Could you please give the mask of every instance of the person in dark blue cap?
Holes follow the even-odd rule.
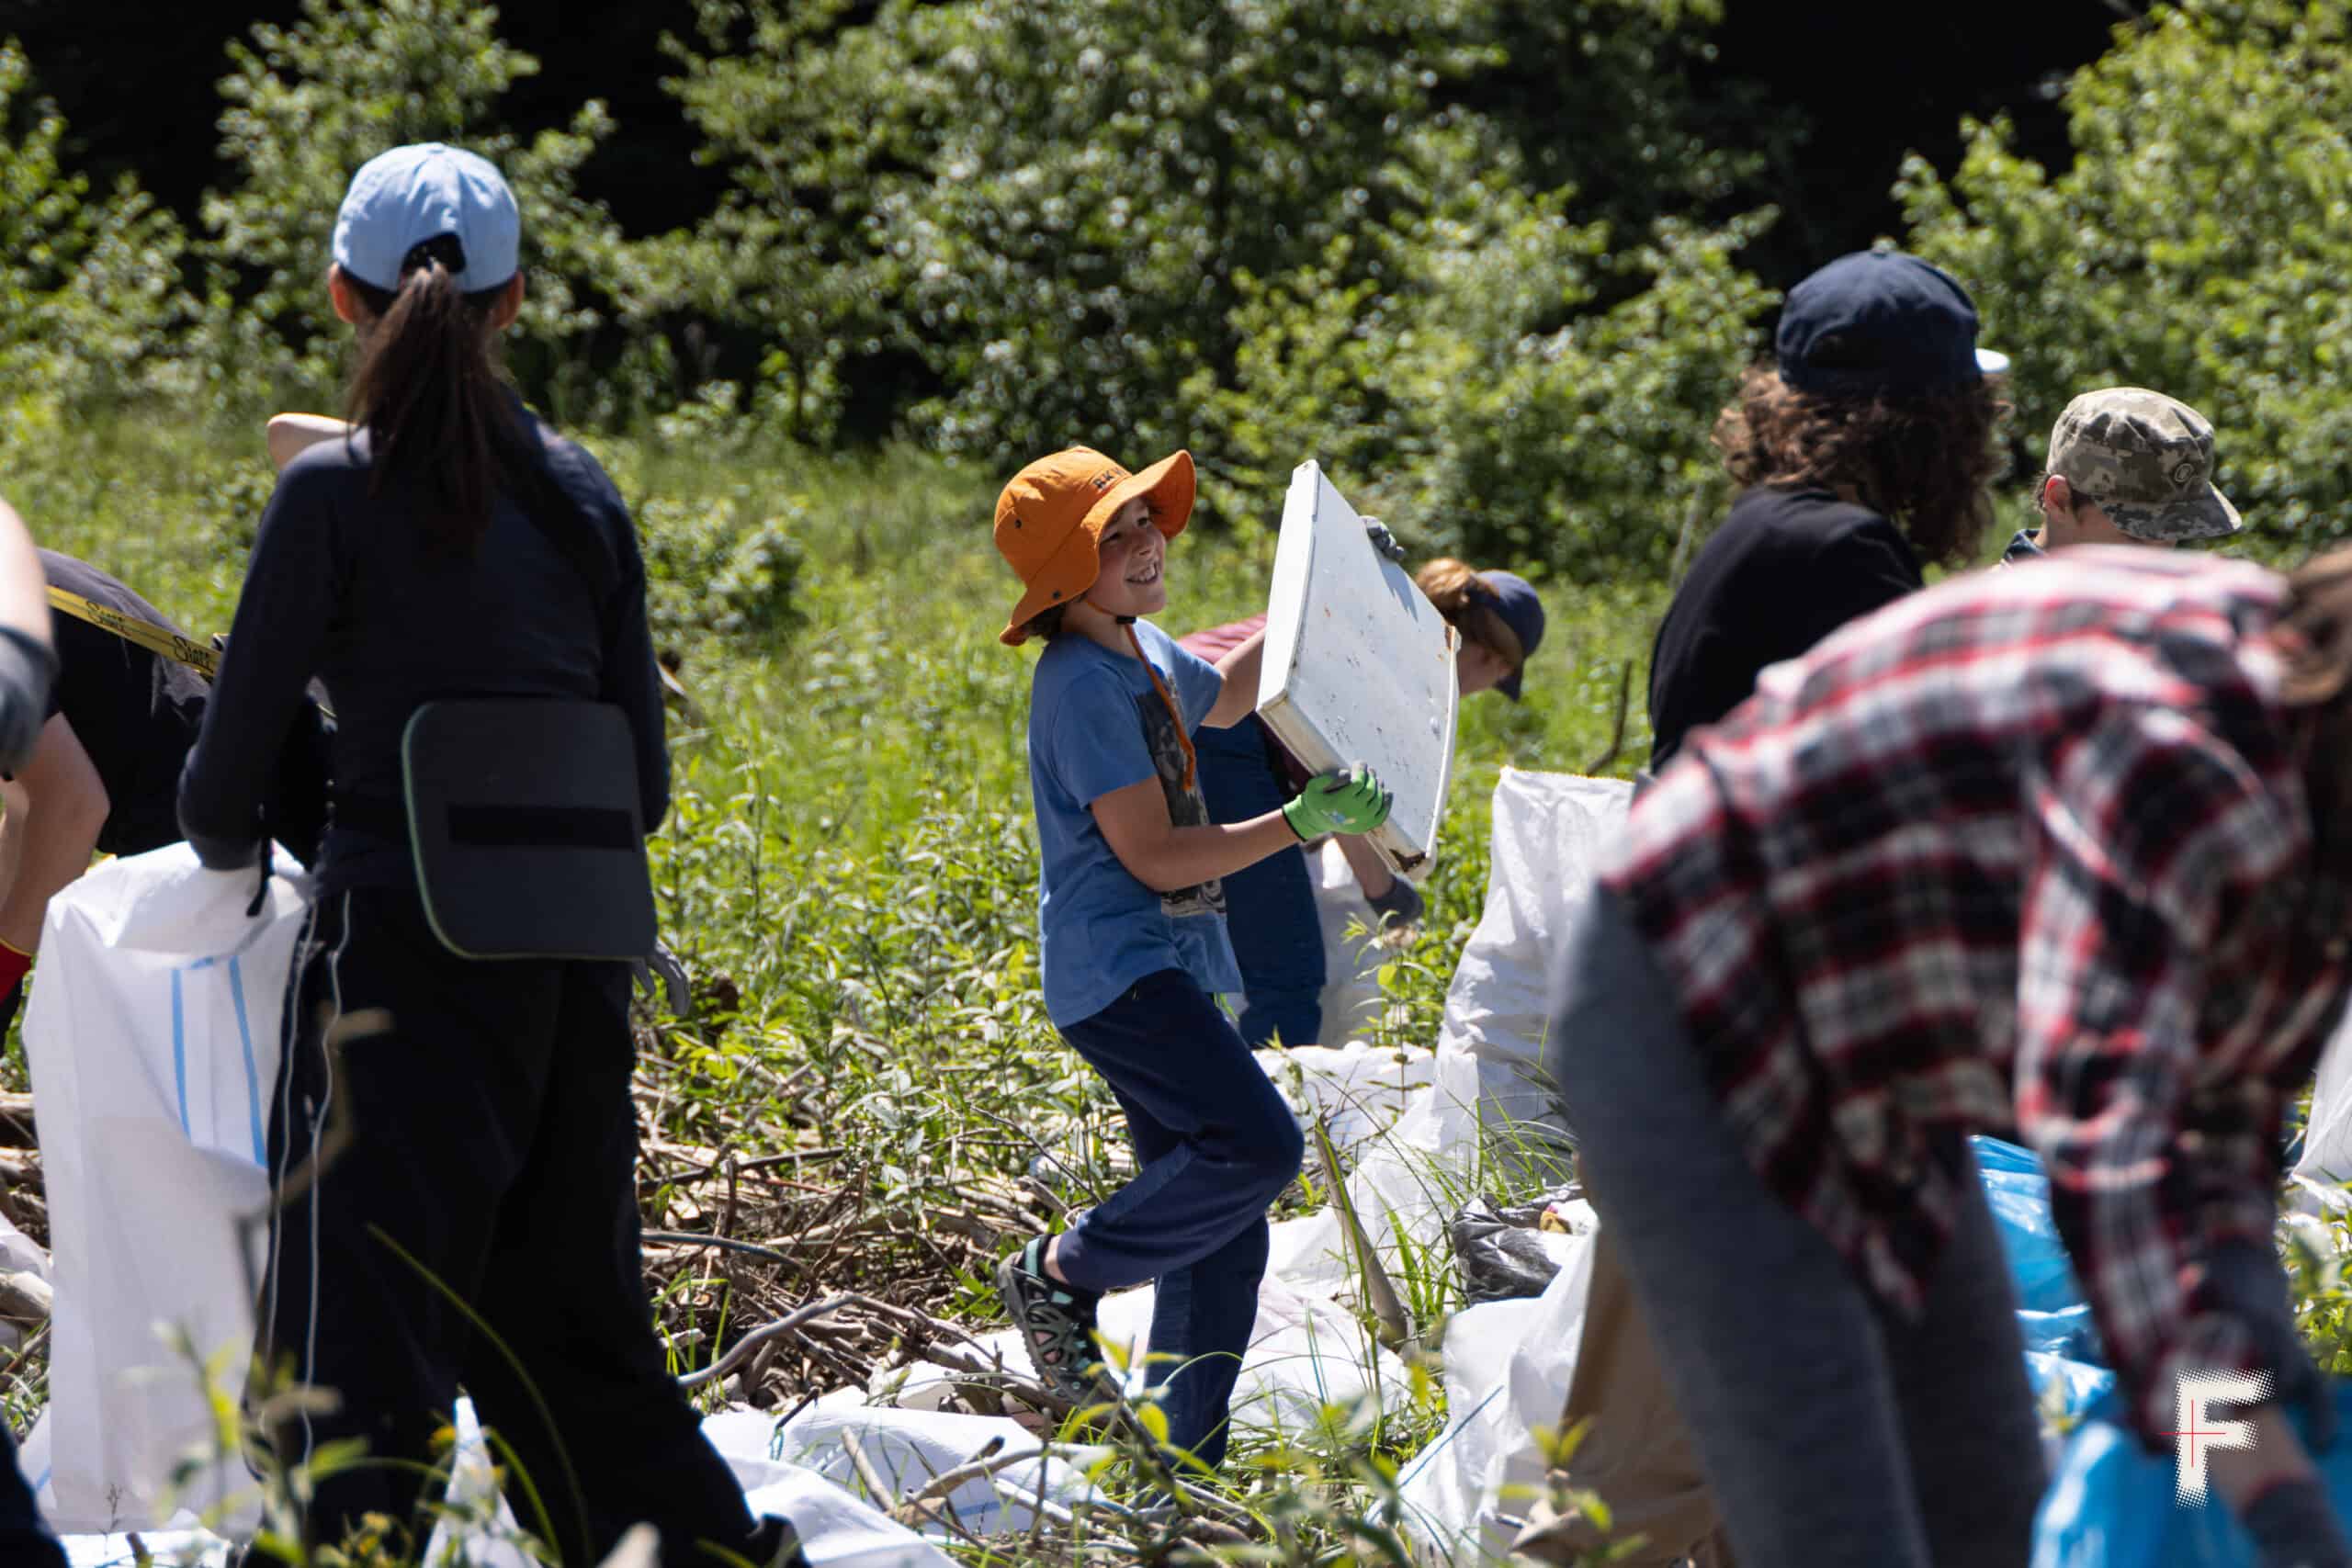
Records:
[[[421,1550],[435,1522],[436,1440],[461,1384],[499,1442],[515,1515],[563,1563],[596,1563],[640,1520],[657,1527],[663,1565],[797,1561],[786,1521],[753,1519],[732,1472],[708,1443],[654,1333],[640,1256],[628,964],[651,940],[642,835],[665,814],[670,773],[639,544],[623,501],[594,459],[527,411],[498,372],[496,347],[524,299],[516,201],[495,167],[469,152],[431,143],[393,149],[359,169],[340,209],[327,282],[336,311],[358,334],[349,431],[289,459],[263,515],[225,656],[179,786],[178,820],[209,869],[250,868],[271,833],[267,770],[314,674],[334,705],[333,816],[287,1012],[290,1032],[271,1111],[272,1230],[254,1367],[280,1464],[363,1450],[310,1477],[303,1545],[332,1552],[355,1530],[385,1537],[389,1557]],[[279,1375],[337,1395],[330,1409],[266,1398]]]
[[[1690,729],[1720,720],[1751,693],[1762,667],[1804,653],[1830,631],[1923,585],[1923,562],[1967,563],[1991,520],[1986,487],[2000,468],[1996,436],[2005,414],[2005,357],[1977,346],[1978,317],[1965,289],[1941,269],[1900,251],[1871,251],[1840,256],[1789,291],[1776,336],[1774,362],[1751,367],[1713,433],[1729,473],[1746,487],[1676,592],[1655,641],[1649,689],[1654,772],[1670,759]]]
[[[1924,586],[1922,562],[1966,563],[1992,520],[1986,485],[1999,469],[1996,435],[2005,414],[2005,357],[1978,347],[1978,317],[1965,288],[1940,269],[1906,253],[1877,250],[1844,255],[1807,276],[1786,296],[1771,362],[1751,367],[1713,434],[1729,473],[1745,487],[1677,590],[1655,639],[1648,692],[1654,746],[1637,795],[1696,729],[1719,722],[1749,698],[1765,666],[1801,656],[1835,629]],[[1563,1426],[1591,1422],[1569,1474],[1576,1484],[1605,1486],[1615,1517],[1640,1521],[1658,1562],[1711,1551],[1717,1519],[1688,1435],[1668,1402],[1659,1354],[1635,1303],[1613,1233],[1604,1225],[1594,1251],[1589,1303]],[[1593,1545],[1568,1528],[1556,1543],[1573,1553]],[[1606,1117],[1611,1108],[1568,1106],[1570,1116]]]
[[[1323,996],[1330,971],[1304,845],[1226,876],[1227,921],[1243,986],[1235,1027],[1249,1045],[1321,1043]],[[1495,689],[1517,703],[1525,667],[1543,639],[1545,615],[1535,591],[1525,580],[1505,570],[1477,571],[1457,559],[1429,560],[1416,574],[1416,583],[1461,636],[1455,669],[1462,695]],[[1194,736],[1203,794],[1212,822],[1241,822],[1277,807],[1303,787],[1310,774],[1255,718],[1224,730],[1204,728]],[[1419,923],[1424,906],[1415,884],[1394,874],[1378,853],[1361,839],[1342,836],[1337,840],[1376,920],[1408,925]],[[1263,628],[1267,618],[1262,615],[1195,632],[1181,639],[1181,647],[1212,661]],[[1373,524],[1374,544],[1394,559],[1404,555],[1385,528]]]

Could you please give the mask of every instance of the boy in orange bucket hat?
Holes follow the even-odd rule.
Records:
[[[1004,487],[996,508],[995,543],[1024,586],[1001,640],[1046,639],[1033,677],[1027,751],[1041,853],[1040,964],[1047,1014],[1070,1046],[1105,1078],[1126,1115],[1141,1167],[1136,1179],[1053,1237],[1035,1237],[999,1268],[997,1281],[1042,1380],[1081,1404],[1111,1395],[1093,1372],[1095,1307],[1102,1292],[1156,1280],[1149,1377],[1168,1422],[1168,1443],[1213,1469],[1225,1454],[1227,1408],[1269,1252],[1265,1210],[1298,1171],[1303,1141],[1291,1113],[1212,997],[1240,987],[1223,917],[1221,877],[1310,838],[1370,831],[1386,818],[1389,796],[1363,766],[1320,775],[1285,807],[1241,823],[1212,824],[1199,789],[1191,731],[1236,725],[1254,709],[1263,632],[1208,665],[1142,618],[1164,608],[1166,547],[1188,524],[1196,488],[1191,455],[1182,450],[1136,474],[1094,450],[1076,446],[1029,464]]]

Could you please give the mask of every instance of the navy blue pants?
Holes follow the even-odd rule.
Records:
[[[1329,973],[1313,888],[1304,851],[1287,848],[1224,878],[1227,927],[1243,980],[1244,998],[1237,1026],[1242,1040],[1255,1049],[1278,1036],[1286,1044],[1318,1043],[1322,1024],[1320,999]],[[1247,821],[1283,806],[1292,793],[1272,752],[1274,743],[1261,723],[1252,717],[1224,730],[1203,726],[1193,733],[1202,792],[1213,823]]]
[[[65,1568],[67,1560],[60,1543],[49,1533],[40,1517],[31,1488],[17,1465],[15,1446],[4,1422],[0,1424],[0,1562],[14,1568]]]
[[[1257,1294],[1270,1248],[1265,1211],[1300,1169],[1304,1141],[1293,1115],[1225,1016],[1188,974],[1172,968],[1146,976],[1102,1011],[1060,1030],[1072,1047],[1106,1079],[1125,1115],[1142,1168],[1133,1180],[1077,1220],[1061,1240],[1057,1264],[1069,1284],[1105,1292],[1157,1281],[1148,1376],[1169,1421],[1169,1440],[1214,1469],[1225,1457],[1230,1394],[1255,1321]]]

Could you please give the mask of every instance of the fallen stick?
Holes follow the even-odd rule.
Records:
[[[721,1235],[684,1232],[645,1230],[640,1233],[641,1240],[688,1247],[705,1247],[743,1253],[796,1267],[800,1267],[797,1259],[774,1247]]]
[[[903,1499],[901,1506],[910,1506],[945,1497],[970,1481],[982,1479],[1025,1459],[1042,1456],[1042,1450],[1024,1450],[1007,1454],[1002,1452],[1003,1438],[994,1437],[972,1459],[936,1474],[923,1488]]]
[[[21,1322],[42,1322],[50,1317],[53,1306],[53,1292],[49,1282],[37,1274],[27,1271],[0,1272],[0,1317]]]
[[[723,1377],[748,1359],[759,1345],[794,1330],[804,1324],[850,1304],[856,1297],[841,1295],[801,1308],[745,1336],[708,1367],[680,1376],[677,1381],[682,1389],[694,1389]]]
[[[883,1480],[878,1472],[867,1457],[854,1431],[844,1429],[842,1434],[842,1441],[853,1466],[865,1488],[872,1502],[877,1508],[888,1509],[895,1495]]]

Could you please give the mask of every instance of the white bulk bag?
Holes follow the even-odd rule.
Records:
[[[185,843],[100,865],[51,899],[22,1030],[34,1090],[51,1227],[55,1296],[44,1475],[30,1474],[51,1523],[62,1531],[157,1529],[179,1507],[202,1509],[252,1488],[240,1465],[203,1478],[187,1496],[167,1497],[171,1470],[190,1447],[209,1442],[210,1417],[198,1372],[167,1348],[163,1325],[182,1329],[200,1353],[225,1357],[214,1378],[233,1393],[245,1376],[266,1228],[256,1224],[251,1256],[239,1257],[238,1221],[262,1218],[267,1199],[266,1149],[288,977],[307,910],[298,866],[280,851],[262,908],[248,918],[259,873],[208,873]]]
[[[1439,1050],[1465,1050],[1479,1059],[1487,1093],[1482,1120],[1532,1122],[1551,1114],[1551,1096],[1542,1067],[1555,962],[1591,894],[1594,873],[1607,846],[1622,835],[1633,786],[1623,781],[1504,769],[1492,795],[1489,882],[1482,917],[1462,954],[1449,988],[1439,1040]]]

